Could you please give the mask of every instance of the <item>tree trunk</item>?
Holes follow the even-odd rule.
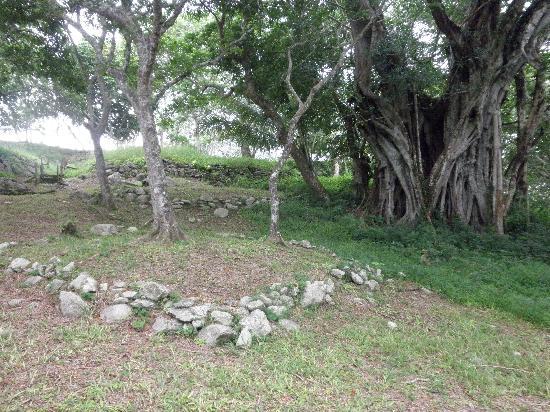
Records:
[[[254,158],[254,155],[249,145],[240,145],[241,156],[247,158]]]
[[[143,139],[143,144],[150,188],[151,200],[153,211],[153,230],[151,237],[157,238],[161,240],[184,240],[185,236],[177,222],[170,202],[167,193],[166,177],[163,163],[161,158],[160,147],[157,135],[153,111],[148,99],[141,99],[138,113],[138,120]]]
[[[106,171],[106,167],[103,152],[100,144],[101,134],[95,131],[91,130],[90,132],[94,147],[95,163],[96,174],[98,179],[99,184],[101,193],[101,203],[106,207],[114,210],[115,206],[114,202],[107,177]]]
[[[290,154],[294,160],[305,182],[312,191],[316,198],[325,202],[329,201],[328,193],[319,180],[307,155],[304,150],[299,148],[296,144],[292,144],[290,148]]]

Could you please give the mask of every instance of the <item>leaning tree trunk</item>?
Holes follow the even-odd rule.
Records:
[[[99,184],[101,193],[101,203],[106,207],[113,210],[115,206],[107,176],[105,162],[103,152],[100,143],[101,134],[93,130],[90,131],[90,132],[94,147],[95,163],[96,174],[98,179]]]
[[[142,134],[144,151],[148,174],[148,179],[150,187],[151,200],[153,211],[153,231],[151,236],[162,240],[180,240],[185,239],[185,235],[177,223],[171,204],[168,198],[167,191],[166,177],[163,163],[161,157],[159,141],[158,141],[153,111],[148,101],[143,102],[143,99],[139,107],[138,119],[140,130]]]
[[[295,144],[290,147],[290,154],[294,160],[303,178],[307,185],[312,191],[316,198],[325,202],[329,200],[328,194],[316,174],[306,153]]]

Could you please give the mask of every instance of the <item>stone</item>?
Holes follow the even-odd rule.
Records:
[[[160,315],[155,320],[152,326],[152,330],[157,334],[165,334],[177,332],[178,330],[182,329],[182,324],[176,320]]]
[[[10,338],[13,333],[14,332],[10,329],[5,327],[0,326],[0,338],[1,338],[5,339]]]
[[[208,313],[211,309],[213,305],[208,304],[205,304],[201,305],[195,306],[191,308],[192,313],[194,314],[196,318],[202,319],[207,317]]]
[[[278,325],[283,329],[290,332],[299,331],[300,327],[297,322],[287,319],[282,319],[278,321]]]
[[[87,303],[78,295],[72,292],[61,291],[59,295],[60,305],[60,309],[63,316],[70,318],[78,318],[83,316],[89,313],[89,308]]]
[[[331,301],[330,296],[334,289],[334,284],[330,278],[326,282],[322,281],[306,282],[306,285],[302,299],[301,304],[304,308],[316,304],[320,304],[327,301],[327,300]]]
[[[113,284],[113,288],[125,288],[126,286],[126,282],[122,281],[115,281]]]
[[[143,204],[141,205],[146,205],[149,201],[149,196],[147,195],[140,195],[136,197],[138,198],[137,199],[138,203]]]
[[[205,342],[206,345],[211,347],[225,343],[233,339],[237,335],[234,329],[228,326],[219,324],[211,324],[202,329],[201,330],[198,335],[199,339]]]
[[[229,212],[229,210],[225,208],[216,208],[214,211],[214,216],[221,218],[225,218],[228,216]]]
[[[284,306],[281,306],[273,305],[266,308],[278,317],[281,317],[287,314],[288,308]]]
[[[103,236],[107,236],[115,234],[119,233],[118,232],[118,228],[116,225],[112,224],[97,224],[93,226],[92,226],[90,230],[93,234]]]
[[[16,298],[15,299],[11,299],[8,301],[7,302],[8,307],[17,307],[21,305],[24,301],[24,299],[20,299]]]
[[[196,317],[190,309],[176,309],[172,308],[167,311],[167,312],[178,320],[182,322],[188,323],[191,322],[196,319]]]
[[[122,182],[123,178],[120,172],[114,172],[108,176],[108,180],[110,184],[118,184]]]
[[[427,294],[431,294],[434,293],[430,290],[424,287],[422,287],[421,290],[422,293]],[[389,278],[388,281],[390,280]]]
[[[199,200],[203,201],[204,202],[214,202],[214,198],[209,194],[201,194],[199,198]]]
[[[204,321],[201,319],[195,319],[197,320],[193,320],[191,323],[194,328],[198,330],[202,328],[204,325]]]
[[[31,262],[24,258],[20,257],[12,260],[9,266],[9,270],[10,269],[14,272],[21,272],[26,269],[31,265]]]
[[[189,217],[188,220],[189,223],[194,223],[196,222],[196,218],[194,217]]]
[[[187,299],[182,299],[174,303],[173,306],[175,308],[188,308],[192,307],[195,303],[195,299],[191,298],[185,298]]]
[[[113,304],[126,304],[130,301],[127,298],[120,296],[118,297],[117,297],[113,300]]]
[[[258,299],[262,301],[266,306],[272,305],[273,303],[272,299],[263,294],[260,294],[258,297]]]
[[[234,315],[241,317],[247,316],[249,313],[249,312],[246,308],[242,307],[238,307],[240,308],[236,308],[233,312],[234,312]]]
[[[387,324],[388,328],[393,329],[397,328],[397,324],[396,323],[392,321],[388,321]]]
[[[108,323],[112,323],[121,322],[126,320],[130,318],[132,314],[132,309],[129,305],[125,304],[114,304],[104,308],[101,312],[100,317],[104,322]]]
[[[10,247],[11,246],[17,244],[14,242],[2,242],[4,243],[0,243],[0,253],[4,250]]]
[[[75,262],[71,262],[66,265],[66,266],[62,268],[62,272],[67,273],[72,272],[75,268]]]
[[[30,276],[23,282],[22,286],[25,287],[30,287],[34,286],[42,281],[44,278],[40,276]]]
[[[253,298],[249,296],[245,296],[240,299],[239,304],[242,307],[246,307],[252,300],[253,302]]]
[[[373,291],[379,289],[379,284],[376,280],[372,279],[366,282],[367,287],[368,285],[369,290]]]
[[[245,203],[248,208],[249,207],[253,205],[256,201],[257,200],[253,197],[250,197],[245,200]]]
[[[300,245],[300,246],[306,249],[312,249],[313,247],[309,241],[307,240],[303,240],[299,243]]]
[[[131,306],[136,308],[151,309],[155,307],[155,303],[149,300],[145,299],[137,299],[130,304]]]
[[[365,282],[364,278],[355,272],[351,272],[350,277],[351,275],[351,279],[353,282],[354,283],[358,285],[363,285]]]
[[[135,291],[125,291],[120,295],[123,297],[129,299],[133,299],[137,297],[138,293]]]
[[[165,297],[169,294],[169,289],[165,286],[156,282],[150,281],[145,282],[140,282],[138,286],[139,286],[139,295],[145,299],[153,301],[157,301]]]
[[[60,290],[65,286],[65,281],[64,281],[60,279],[53,279],[46,285],[46,289],[47,293],[54,294],[58,292]]]
[[[213,310],[210,315],[213,322],[224,325],[229,326],[231,325],[233,321],[233,317],[230,313],[223,311],[217,310]]]
[[[246,308],[250,311],[252,311],[266,307],[263,301],[258,299],[259,300],[254,300],[249,302],[246,306]]]
[[[72,281],[70,283],[68,287],[70,289],[78,291],[82,293],[93,293],[97,292],[98,282],[93,278],[86,272],[82,272]]]
[[[252,335],[247,327],[246,327],[241,330],[241,331],[237,340],[236,345],[237,347],[242,348],[246,348],[251,346],[252,342]]]
[[[104,292],[108,290],[108,283],[104,282],[99,285],[99,289]]]
[[[258,337],[262,337],[266,336],[271,333],[272,329],[270,324],[264,312],[258,309],[253,311],[247,316],[246,316],[240,320],[240,325],[244,328],[248,328],[253,336]]]
[[[127,228],[127,231],[131,233],[134,233],[138,231],[138,228],[134,226],[131,226]]]
[[[330,271],[330,274],[338,279],[342,279],[345,275],[345,273],[343,270],[336,268],[335,268]]]

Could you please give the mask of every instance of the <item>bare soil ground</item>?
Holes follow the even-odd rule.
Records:
[[[129,325],[107,326],[99,320],[97,311],[82,321],[67,321],[58,311],[56,298],[46,294],[41,287],[21,288],[22,275],[0,275],[0,326],[13,331],[0,339],[0,411],[37,410],[153,410],[267,410],[414,410],[550,410],[550,335],[545,331],[497,312],[456,305],[409,282],[397,281],[384,287],[373,304],[365,303],[363,290],[346,284],[335,294],[335,305],[294,311],[291,317],[301,325],[301,331],[290,335],[279,332],[244,352],[227,347],[211,349],[183,336],[154,336],[149,326],[138,332]],[[87,233],[90,224],[112,222],[127,226],[145,222],[149,212],[132,205],[123,205],[112,215],[70,196],[76,185],[53,194],[14,197],[0,196],[0,241],[15,240],[21,244],[0,254],[0,267],[5,267],[11,257],[22,256],[42,262],[57,254],[65,261],[76,260],[78,269],[89,271],[98,281],[155,279],[169,285],[182,296],[196,296],[212,302],[225,302],[258,291],[272,283],[300,278],[322,279],[337,260],[326,253],[295,248],[281,248],[247,236],[247,223],[234,212],[226,221],[215,220],[209,212],[194,208],[177,213],[189,233],[190,242],[167,245],[141,241],[140,234],[122,234],[113,238],[97,239]],[[217,195],[235,194],[230,190],[178,179],[177,191],[193,197],[208,189]],[[76,221],[83,235],[79,239],[59,237],[60,225],[67,220]],[[22,305],[9,308],[7,300],[22,297]],[[189,225],[186,218],[193,215],[203,220]],[[78,182],[79,190],[89,189],[85,182]],[[387,327],[390,320],[398,324],[396,330]]]

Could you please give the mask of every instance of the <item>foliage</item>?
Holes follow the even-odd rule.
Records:
[[[530,227],[530,231],[513,233],[503,236],[489,232],[477,233],[470,228],[457,224],[451,225],[435,222],[433,226],[425,223],[414,227],[384,225],[372,218],[361,220],[349,213],[347,199],[338,197],[338,193],[348,193],[342,187],[346,178],[340,177],[332,184],[326,184],[335,200],[329,207],[314,203],[311,198],[294,196],[298,182],[286,187],[288,191],[281,205],[281,230],[286,239],[307,239],[315,245],[328,247],[343,258],[355,259],[363,263],[382,262],[383,271],[393,277],[403,270],[407,277],[460,303],[495,308],[546,327],[550,326],[550,241],[547,235],[550,226]],[[266,233],[270,210],[265,206],[259,206],[253,210],[243,210],[242,214],[255,226],[258,233]]]

